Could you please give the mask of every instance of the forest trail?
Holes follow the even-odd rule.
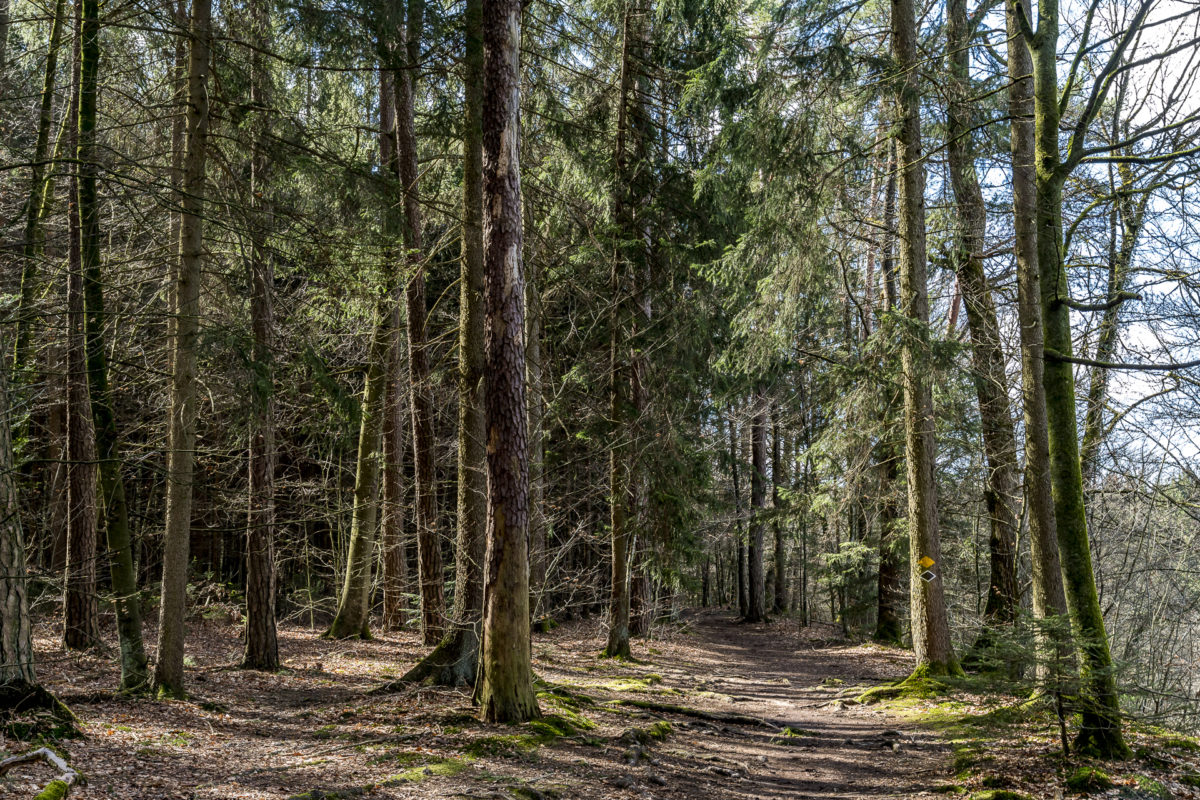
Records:
[[[189,636],[189,701],[158,702],[113,697],[114,664],[103,656],[62,653],[54,626],[40,626],[37,643],[45,681],[79,713],[86,737],[63,743],[72,763],[89,781],[71,797],[145,800],[348,800],[352,798],[474,798],[478,800],[558,800],[636,798],[640,800],[877,798],[929,798],[946,780],[949,753],[929,730],[851,700],[861,688],[903,676],[911,669],[911,655],[904,651],[846,642],[832,625],[801,629],[790,619],[762,625],[741,624],[726,611],[702,611],[656,629],[653,638],[635,640],[635,663],[601,659],[602,625],[595,619],[565,623],[553,632],[533,636],[534,670],[541,679],[543,722],[520,726],[482,725],[465,691],[421,687],[375,696],[369,690],[397,676],[425,651],[415,632],[385,633],[370,641],[327,641],[308,627],[281,627],[284,669],[272,675],[238,669],[240,627],[234,619],[196,620]],[[21,779],[36,780],[33,770],[6,787],[21,797]],[[565,735],[538,725],[566,725]]]
[[[946,780],[947,750],[935,735],[878,710],[856,704],[844,687],[871,685],[905,675],[911,668],[908,655],[899,651],[852,645],[820,638],[820,629],[798,630],[794,622],[763,625],[743,624],[727,614],[701,613],[692,618],[697,638],[692,647],[677,649],[675,657],[655,659],[668,687],[717,693],[733,700],[706,707],[764,719],[766,726],[682,722],[685,733],[663,750],[672,756],[670,766],[684,793],[665,796],[720,798],[902,798],[939,796],[931,790]]]

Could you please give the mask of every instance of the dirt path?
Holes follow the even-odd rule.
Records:
[[[351,798],[473,798],[477,800],[761,800],[767,798],[911,798],[936,796],[930,791],[944,782],[948,755],[932,736],[874,709],[845,703],[853,687],[876,684],[908,673],[911,656],[901,651],[842,643],[831,628],[798,629],[794,622],[742,625],[726,613],[703,611],[635,643],[636,664],[600,659],[602,627],[596,620],[574,622],[533,638],[534,671],[545,681],[542,703],[548,722],[574,720],[564,738],[534,726],[486,726],[475,720],[467,692],[422,687],[379,697],[366,691],[399,674],[425,651],[415,633],[384,634],[368,642],[329,642],[305,626],[280,629],[284,669],[272,675],[237,669],[241,647],[237,621],[196,622],[188,638],[190,700],[162,702],[111,696],[117,677],[112,657],[63,653],[58,633],[49,626],[38,628],[38,658],[46,685],[73,704],[87,736],[63,743],[72,763],[89,781],[72,796],[78,800],[347,800]],[[0,781],[0,796],[26,797],[40,776],[34,770]],[[664,719],[672,733],[658,741],[645,737]],[[26,746],[0,738],[0,751],[18,752]]]
[[[759,717],[773,724],[769,727],[680,721],[681,733],[662,748],[662,769],[672,777],[664,797],[721,798],[904,798],[939,796],[930,790],[945,781],[947,750],[936,738],[873,709],[845,703],[838,698],[843,686],[875,684],[904,674],[911,668],[907,657],[894,651],[824,643],[812,632],[801,633],[792,625],[744,625],[729,616],[705,613],[691,620],[696,632],[694,647],[675,649],[674,655],[654,659],[667,687],[693,691],[698,688],[730,697],[733,701],[705,703],[704,708]],[[785,726],[798,735],[779,736],[777,731]]]

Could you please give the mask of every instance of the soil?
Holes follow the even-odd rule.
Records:
[[[793,620],[760,625],[740,624],[726,612],[691,613],[634,645],[636,664],[599,659],[603,634],[597,621],[573,622],[533,638],[534,669],[544,683],[543,710],[577,724],[564,738],[542,735],[527,726],[487,726],[475,721],[468,692],[422,687],[380,696],[367,691],[402,674],[425,650],[415,633],[381,634],[373,641],[331,642],[306,627],[285,627],[279,631],[284,670],[271,674],[239,670],[239,626],[227,620],[195,622],[189,636],[189,701],[113,698],[114,656],[64,654],[48,624],[38,640],[41,679],[80,715],[85,737],[62,743],[72,764],[88,779],[71,797],[137,800],[267,798],[586,798],[935,798],[934,789],[946,781],[950,753],[937,737],[881,710],[847,702],[857,689],[902,676],[911,670],[911,656],[903,651],[845,642],[833,627],[799,629]],[[35,783],[51,777],[27,766],[0,783],[0,796],[27,797]],[[0,747],[12,753],[26,746],[0,740]]]

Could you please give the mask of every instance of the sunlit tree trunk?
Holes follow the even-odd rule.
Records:
[[[988,647],[992,627],[1013,623],[1019,603],[1016,550],[1018,519],[1018,470],[1016,440],[1009,402],[1006,366],[994,300],[984,269],[986,210],[974,163],[973,130],[970,83],[970,47],[972,32],[969,28],[966,0],[947,0],[947,60],[948,64],[947,161],[958,214],[954,260],[971,335],[973,375],[979,407],[986,469],[984,496],[989,519],[990,582],[984,613],[985,630],[976,647]]]
[[[925,170],[921,146],[920,97],[916,23],[912,0],[892,0],[892,53],[899,75],[895,78],[899,121],[898,145],[899,271],[900,282],[899,313],[904,319],[902,362],[907,475],[911,589],[910,594],[912,635],[918,673],[941,674],[960,671],[951,644],[943,586],[935,473],[935,426],[929,362],[930,337],[925,234]],[[924,558],[932,561],[936,569],[933,580],[923,580]]]
[[[1014,257],[1017,269],[1017,309],[1021,348],[1022,402],[1025,465],[1024,476],[1026,516],[1028,520],[1032,575],[1032,604],[1035,617],[1043,619],[1066,614],[1066,604],[1061,574],[1050,476],[1048,435],[1043,377],[1043,330],[1037,260],[1038,231],[1034,215],[1036,200],[1034,150],[1032,58],[1017,23],[1015,0],[1007,0],[1008,58],[1011,167],[1013,187],[1014,231]]]
[[[201,269],[204,243],[203,220],[208,127],[211,0],[193,0],[191,11],[186,123],[186,145],[181,206],[179,260],[174,284],[172,362],[167,468],[166,522],[164,535],[158,656],[154,676],[155,691],[161,696],[181,697],[185,695],[183,668],[186,627],[186,596],[195,453],[197,402],[196,347],[199,331]]]
[[[1057,58],[1059,3],[1055,0],[1043,0],[1037,7],[1038,27],[1030,43],[1033,62],[1037,253],[1044,332],[1044,382],[1047,414],[1051,481],[1060,558],[1067,604],[1081,656],[1081,703],[1082,725],[1075,744],[1078,749],[1104,757],[1128,757],[1129,751],[1123,740],[1119,702],[1105,626],[1097,592],[1089,547],[1076,414],[1070,317],[1068,280],[1062,254],[1062,191],[1070,169],[1061,158],[1059,144],[1060,118]]]
[[[519,722],[540,716],[531,670],[527,536],[529,526],[527,408],[524,387],[525,375],[521,195],[519,163],[520,121],[520,0],[483,0],[484,86],[482,110],[483,218],[486,288],[485,351],[488,502],[484,594],[485,602],[478,697],[485,722]]]

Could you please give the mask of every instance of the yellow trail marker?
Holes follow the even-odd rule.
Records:
[[[928,556],[923,556],[918,562],[919,566],[923,569],[927,570],[933,566],[936,562]]]

